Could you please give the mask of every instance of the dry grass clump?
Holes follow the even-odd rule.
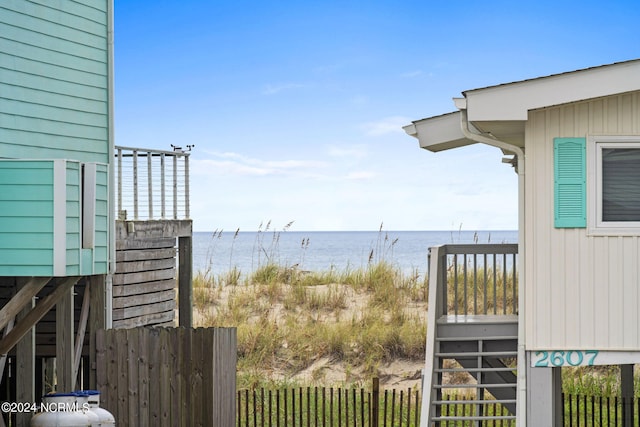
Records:
[[[603,366],[590,366],[570,367],[562,368],[562,388],[564,393],[576,395],[597,396],[608,397],[621,396],[621,388],[620,367],[617,365],[605,365]],[[634,396],[640,394],[640,367],[636,365],[634,371]]]
[[[459,314],[515,314],[517,310],[518,286],[517,281],[512,268],[506,271],[501,268],[494,269],[490,267],[479,267],[472,271],[463,272],[462,268],[455,270],[450,266],[448,270],[447,289],[448,312],[453,313],[457,310]]]
[[[200,326],[236,326],[238,330],[238,363],[240,386],[245,387],[261,384],[274,372],[281,372],[290,377],[324,358],[356,368],[366,376],[376,375],[381,364],[397,359],[423,360],[426,335],[426,317],[411,311],[406,302],[423,299],[426,294],[426,280],[415,277],[408,279],[389,263],[379,262],[365,268],[338,272],[333,269],[327,272],[308,272],[267,263],[236,285],[229,285],[227,279],[198,274],[194,281],[194,305]],[[319,369],[313,373],[318,382],[324,379]]]

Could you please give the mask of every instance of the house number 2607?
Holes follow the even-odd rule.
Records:
[[[539,351],[535,352],[536,361],[535,362],[534,367],[545,367],[578,366],[582,365],[593,366],[596,358],[599,352],[596,350],[581,351],[575,350],[573,351]]]

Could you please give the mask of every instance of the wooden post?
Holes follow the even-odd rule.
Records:
[[[18,341],[16,348],[16,378],[20,379],[16,384],[16,402],[31,403],[35,402],[35,338],[36,332],[35,325]],[[16,413],[16,427],[29,427],[32,414],[24,411]],[[23,307],[18,316],[18,321],[25,317],[35,305],[35,301],[33,297]],[[26,287],[30,284],[25,278],[19,278],[17,284],[18,291]]]
[[[111,327],[109,319],[109,312],[111,309],[111,304],[107,300],[110,293],[106,292],[109,285],[107,275],[105,275],[87,277],[87,289],[90,289],[89,331],[89,339],[90,367],[89,384],[92,389],[97,389],[97,384],[96,371],[97,367],[96,340],[96,332],[101,329],[107,329]]]
[[[82,353],[85,336],[85,333],[88,320],[90,297],[90,288],[88,279],[87,278],[84,288],[83,300],[76,338],[75,337],[74,360],[73,377],[76,382],[78,379],[78,373],[82,357]]]
[[[634,365],[630,364],[620,365],[621,398],[622,397],[623,406],[622,413],[624,426],[634,426],[634,375]]]
[[[179,269],[178,273],[179,305],[179,326],[190,328],[193,326],[192,303],[193,299],[192,284],[192,270],[193,266],[192,251],[192,235],[187,236],[182,236],[178,238]]]
[[[378,427],[379,423],[379,378],[374,377],[372,386],[371,417],[371,427]]]
[[[69,393],[75,388],[75,378],[73,377],[74,365],[74,305],[73,301],[74,293],[74,288],[72,285],[61,297],[56,306],[56,338],[57,392]]]

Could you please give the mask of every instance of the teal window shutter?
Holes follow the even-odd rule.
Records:
[[[586,228],[586,138],[554,138],[554,180],[555,228]]]

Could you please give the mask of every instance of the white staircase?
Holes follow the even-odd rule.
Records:
[[[426,364],[425,369],[421,427],[457,425],[455,426],[515,425],[517,380],[516,370],[518,334],[517,297],[515,272],[515,264],[516,245],[447,245],[430,249],[430,280]]]

